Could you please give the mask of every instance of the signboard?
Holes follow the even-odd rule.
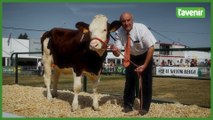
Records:
[[[175,76],[190,77],[198,77],[198,67],[156,67],[156,75],[165,76]]]
[[[39,39],[30,39],[29,42],[29,49],[30,47],[29,52],[41,52],[41,43]],[[30,54],[30,56],[34,56],[41,57],[41,54]]]

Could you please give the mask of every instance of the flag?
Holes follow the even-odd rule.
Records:
[[[11,31],[9,34],[9,35],[7,43],[8,43],[8,47],[10,45],[10,41],[12,33]]]

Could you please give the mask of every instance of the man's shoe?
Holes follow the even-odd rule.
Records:
[[[123,107],[125,108],[121,111],[127,113],[133,111],[133,108],[129,107]]]
[[[143,110],[139,110],[139,114],[142,116],[148,113],[148,112],[149,111],[145,110],[141,109]]]

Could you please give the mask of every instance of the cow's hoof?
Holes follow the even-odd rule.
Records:
[[[72,108],[72,112],[77,111],[78,107],[78,105],[73,105]]]
[[[50,101],[52,101],[53,100],[52,95],[47,95],[47,99]]]
[[[58,94],[57,93],[53,93],[52,96],[53,97],[58,97]]]
[[[100,111],[100,108],[98,107],[93,107],[95,106],[92,107],[94,111]]]
[[[73,109],[70,111],[74,112],[78,110],[76,108],[71,108]]]

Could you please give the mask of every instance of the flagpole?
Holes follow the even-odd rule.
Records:
[[[12,30],[11,28],[8,38],[8,45],[10,48],[9,47],[10,51],[10,53],[9,51],[10,55],[12,54],[11,50],[12,48],[11,44],[12,40],[11,42],[12,34]],[[9,60],[9,66],[11,66],[11,62],[13,61]]]

